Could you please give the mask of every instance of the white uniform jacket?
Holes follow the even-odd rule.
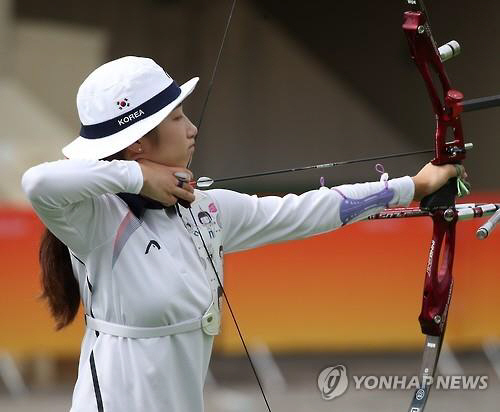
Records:
[[[98,161],[73,159],[45,163],[27,170],[22,179],[23,188],[41,220],[68,247],[86,313],[97,319],[129,326],[152,327],[174,324],[202,316],[212,301],[207,272],[214,270],[199,255],[188,230],[179,215],[160,209],[147,209],[141,219],[137,219],[117,193],[139,193],[143,184],[141,169],[135,161]],[[161,412],[203,412],[203,389],[214,338],[200,330],[153,338],[126,338],[98,332],[87,328],[82,343],[78,375],[72,401],[71,412]],[[365,183],[313,190],[300,195],[257,197],[220,189],[203,191],[213,202],[213,211],[217,210],[223,248],[225,253],[257,247],[269,243],[301,238],[329,231],[382,210],[387,205],[408,205],[414,196],[414,184],[409,176],[382,182]],[[222,248],[212,254],[222,261]],[[202,223],[211,225],[209,218]]]

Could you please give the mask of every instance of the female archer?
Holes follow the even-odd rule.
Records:
[[[180,177],[193,178],[187,166],[195,148],[196,128],[183,112],[182,102],[195,88],[198,78],[193,78],[179,87],[152,59],[128,56],[103,64],[87,77],[78,90],[77,106],[81,124],[80,136],[61,150],[67,159],[37,165],[24,173],[22,180],[23,188],[34,209],[47,228],[40,247],[43,293],[59,330],[73,321],[82,300],[86,322],[71,412],[203,411],[203,389],[214,338],[220,327],[220,287],[217,276],[222,280],[223,254],[326,232],[367,217],[389,206],[405,205],[435,191],[458,173],[456,167],[426,165],[416,176],[314,190],[299,195],[257,197],[221,189],[196,191]]]

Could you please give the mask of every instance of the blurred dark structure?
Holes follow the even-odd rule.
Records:
[[[360,0],[356,2],[251,0],[239,0],[206,114],[193,167],[196,174],[216,177],[432,147],[434,124],[426,91],[419,74],[411,62],[401,27],[404,2]],[[50,2],[19,0],[15,2],[15,19],[39,19],[96,27],[106,31],[109,37],[109,59],[129,54],[153,57],[181,82],[193,75],[201,75],[200,88],[185,106],[196,122],[205,94],[231,0],[72,1],[54,0]],[[462,55],[446,64],[452,83],[469,98],[500,93],[498,74],[500,66],[500,17],[496,1],[436,0],[427,4],[436,39],[442,43],[455,38],[462,45]],[[467,166],[476,190],[498,190],[498,173],[495,167],[499,146],[499,109],[463,115],[467,140],[475,143],[475,149],[468,155]],[[225,186],[245,191],[273,192],[302,191],[318,186],[319,173],[307,172],[238,182]],[[345,167],[324,173],[328,185],[378,179],[372,164]],[[415,173],[429,158],[421,157],[383,162],[392,176]]]

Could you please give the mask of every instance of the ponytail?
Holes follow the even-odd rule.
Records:
[[[69,251],[66,245],[47,229],[46,229],[42,236],[39,252],[39,261],[41,269],[41,281],[42,291],[41,298],[47,300],[49,307],[51,313],[56,322],[56,330],[59,330],[71,323],[74,319],[78,311],[80,302],[80,297],[79,286],[73,272]]]

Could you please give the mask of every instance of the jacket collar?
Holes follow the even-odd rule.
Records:
[[[147,197],[142,196],[138,194],[126,193],[117,193],[117,196],[121,198],[128,206],[132,212],[138,219],[142,218],[144,214],[146,209],[167,209],[167,210],[174,207],[166,207],[159,202],[154,200]]]

